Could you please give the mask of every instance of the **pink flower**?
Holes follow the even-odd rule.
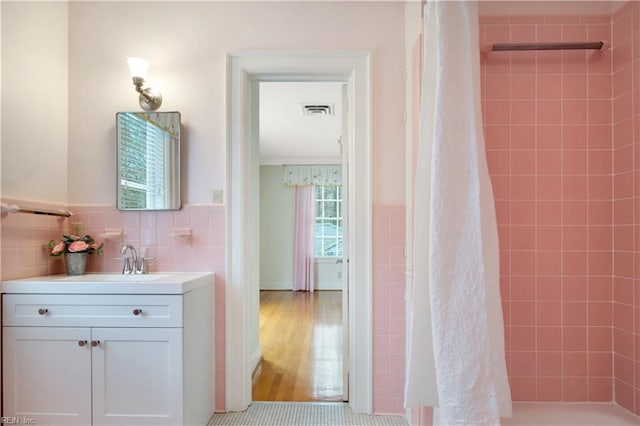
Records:
[[[60,241],[52,248],[51,253],[53,255],[55,255],[63,252],[65,248],[65,246],[64,242]]]
[[[82,241],[75,241],[70,244],[68,248],[69,252],[79,252],[87,250],[89,246],[86,242]]]
[[[98,249],[99,247],[100,246],[96,243],[94,243],[89,246],[89,247],[93,249]]]

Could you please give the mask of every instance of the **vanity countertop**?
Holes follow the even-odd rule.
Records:
[[[51,275],[4,281],[1,286],[1,293],[12,294],[28,294],[32,293],[45,294],[184,294],[203,286],[214,282],[214,274],[209,272],[168,272],[166,273],[154,273],[138,275],[129,275],[110,273],[92,273],[74,276],[62,275]]]

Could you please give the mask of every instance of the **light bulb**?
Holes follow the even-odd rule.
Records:
[[[147,73],[150,63],[144,59],[135,57],[131,57],[127,59],[127,61],[130,69],[130,73],[132,78],[136,78],[136,77],[144,79],[146,78]]]

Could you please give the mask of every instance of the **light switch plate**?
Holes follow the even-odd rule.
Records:
[[[223,190],[221,189],[214,189],[212,192],[212,200],[214,204],[222,204],[223,202]]]

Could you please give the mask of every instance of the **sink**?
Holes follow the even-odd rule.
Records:
[[[101,273],[97,272],[74,276],[58,275],[39,276],[14,280],[2,281],[0,285],[0,292],[22,294],[28,293],[39,294],[178,294],[184,294],[206,285],[214,283],[214,274],[210,272],[163,272],[131,275],[118,273]]]
[[[134,274],[130,275],[124,274],[110,274],[96,273],[94,274],[90,274],[67,276],[56,278],[56,281],[67,282],[88,282],[95,283],[106,282],[113,283],[118,282],[122,283],[137,282],[150,282],[165,279],[171,275],[167,274]]]

